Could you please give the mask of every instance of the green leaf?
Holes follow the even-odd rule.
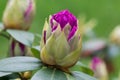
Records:
[[[18,73],[13,73],[5,76],[1,76],[0,79],[1,80],[13,80],[20,79],[20,74]]]
[[[9,72],[0,72],[0,77],[5,76],[13,73]]]
[[[7,32],[16,40],[27,46],[31,47],[34,40],[34,34],[33,34],[29,32],[18,30],[14,30],[8,29]]]
[[[40,45],[41,35],[39,34],[34,34],[34,38],[33,45],[34,46]]]
[[[40,46],[35,46],[31,48],[31,50],[33,54],[36,58],[40,58]]]
[[[67,80],[76,80],[75,77],[71,75],[66,73]]]
[[[33,46],[32,48],[40,52],[41,48],[40,50],[40,46]]]
[[[73,76],[77,79],[75,80],[97,80],[97,79],[84,73],[79,71],[80,72],[76,71],[74,71],[72,72]]]
[[[44,68],[42,69],[35,73],[35,74],[32,78],[31,80],[68,80],[64,72],[61,71],[56,69],[46,68]]]
[[[0,76],[0,80],[9,80],[9,78],[5,76],[1,77]]]
[[[42,65],[40,60],[36,58],[32,57],[10,57],[12,58],[7,58],[0,61],[0,72],[22,72],[26,71],[33,70],[41,68]]]
[[[83,64],[79,61],[80,62],[75,63],[77,64],[70,68],[71,71],[80,71],[92,76],[93,76],[94,72],[89,68]]]
[[[4,27],[3,23],[0,22],[0,33],[4,28]]]

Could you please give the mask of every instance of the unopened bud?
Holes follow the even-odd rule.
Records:
[[[28,30],[31,25],[34,15],[35,11],[35,4],[34,0],[9,0],[3,15],[3,22],[4,24],[6,29],[9,29],[7,28],[12,29],[17,29],[24,30]]]

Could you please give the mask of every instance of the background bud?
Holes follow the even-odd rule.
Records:
[[[114,44],[120,45],[120,25],[116,27],[115,28],[112,32],[111,31],[110,38],[111,42],[116,43]]]
[[[108,74],[107,70],[106,65],[103,60],[102,60],[98,57],[94,57],[91,62],[91,69],[94,71],[95,75],[93,75],[97,78],[99,79],[97,80],[110,80],[108,78]]]
[[[3,22],[5,26],[5,28],[14,29],[18,29],[25,30],[29,29],[30,26],[32,22],[35,11],[35,4],[34,0],[9,0],[3,15]]]

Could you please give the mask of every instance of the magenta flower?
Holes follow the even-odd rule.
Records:
[[[70,67],[74,65],[78,60],[80,55],[81,44],[81,40],[79,30],[77,23],[77,20],[75,16],[67,10],[63,10],[63,11],[57,13],[51,16],[50,17],[49,22],[50,24],[46,23],[48,22],[46,20],[45,23],[43,30],[41,44],[41,56],[40,56],[42,61],[44,61],[42,62],[49,65],[53,65],[63,67]]]
[[[60,23],[61,30],[63,30],[66,26],[68,23],[70,25],[70,29],[68,37],[68,41],[72,36],[74,36],[75,33],[77,29],[78,24],[77,26],[77,20],[75,16],[67,10],[62,10],[64,11],[61,11],[51,16],[53,17],[50,19],[50,21],[52,29],[53,32],[57,27],[57,25],[54,25],[54,21],[56,21],[59,25]]]
[[[96,57],[95,56],[92,60],[92,63],[91,68],[94,70],[96,70],[97,66],[103,62],[100,58]]]

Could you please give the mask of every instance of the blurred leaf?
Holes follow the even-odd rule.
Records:
[[[31,80],[69,80],[71,79],[67,79],[67,77],[64,72],[61,71],[56,69],[46,68],[44,68],[42,69],[35,73],[35,74],[32,78]]]
[[[0,72],[22,72],[26,71],[33,70],[41,68],[41,64],[42,65],[40,60],[36,58],[32,57],[10,57],[12,58],[8,58],[1,60],[0,61]]]
[[[14,30],[8,29],[7,32],[15,39],[25,45],[31,47],[34,40],[34,34],[33,34],[29,32],[18,30]]]
[[[33,45],[34,46],[40,45],[41,35],[39,34],[35,34],[34,38]]]
[[[38,51],[40,52],[41,48],[40,50],[40,46],[34,46],[31,48],[33,48]]]
[[[33,45],[31,49],[31,50],[33,54],[36,58],[40,58],[40,45],[41,35],[37,34],[35,34],[35,36],[34,41],[32,45]]]
[[[0,77],[0,80],[9,80],[7,76],[3,76],[5,77]]]
[[[9,72],[0,72],[0,77],[5,76],[13,73]]]
[[[75,80],[97,80],[97,79],[84,73],[83,72],[74,71],[72,72],[73,76],[77,79]]]
[[[76,65],[69,69],[72,71],[78,71],[83,72],[89,75],[93,76],[94,72],[89,68],[80,62],[77,62]]]
[[[20,79],[20,74],[18,73],[14,73],[4,76],[0,77],[0,80],[11,80]]]
[[[40,46],[35,46],[31,48],[31,50],[33,54],[36,58],[40,58]]]
[[[0,33],[4,28],[4,27],[3,23],[0,22]]]

